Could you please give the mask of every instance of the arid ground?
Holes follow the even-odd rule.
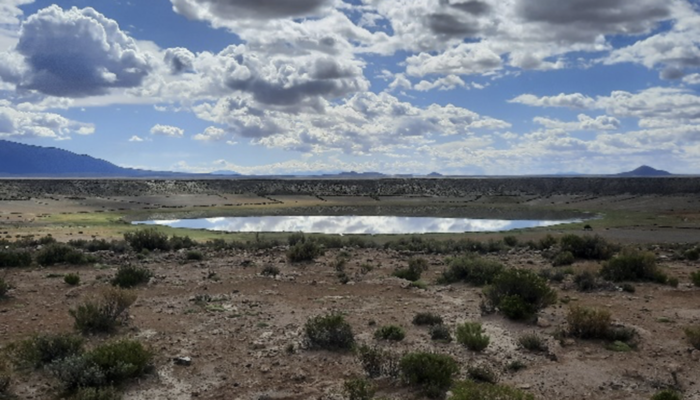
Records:
[[[340,311],[351,325],[357,343],[379,346],[397,354],[426,351],[450,354],[461,367],[456,379],[466,379],[468,367],[487,366],[498,373],[499,382],[530,393],[539,399],[648,399],[660,389],[675,388],[687,399],[700,399],[700,352],[688,343],[683,328],[700,325],[700,288],[691,284],[691,274],[700,270],[700,262],[683,257],[683,252],[700,244],[700,178],[583,181],[541,178],[542,182],[505,179],[472,187],[459,180],[405,180],[385,183],[312,181],[221,183],[189,181],[0,181],[0,238],[11,242],[29,234],[38,238],[49,235],[61,242],[78,239],[123,239],[124,233],[140,229],[129,222],[142,219],[250,215],[399,215],[495,218],[588,216],[596,217],[579,224],[505,232],[423,235],[422,240],[464,240],[499,244],[480,255],[509,267],[567,272],[562,281],[550,281],[560,300],[540,312],[535,322],[514,322],[497,313],[481,315],[482,289],[465,283],[436,284],[454,254],[440,254],[383,244],[400,242],[401,236],[377,235],[362,238],[378,246],[331,248],[311,262],[289,262],[286,234],[262,234],[256,240],[278,240],[281,245],[262,249],[252,245],[218,250],[204,245],[212,239],[254,243],[256,235],[157,228],[168,235],[188,236],[197,241],[202,260],[187,260],[187,250],[148,253],[95,251],[97,262],[79,266],[63,264],[0,269],[0,275],[14,287],[0,303],[0,347],[4,348],[35,333],[74,331],[69,310],[107,285],[119,266],[129,264],[147,267],[155,274],[149,283],[135,288],[139,298],[129,311],[129,322],[114,334],[88,337],[89,345],[121,337],[137,338],[155,351],[154,372],[123,387],[124,399],[342,399],[344,381],[364,374],[354,353],[305,349],[303,327],[311,317]],[[598,270],[605,261],[578,259],[569,267],[553,267],[548,252],[527,245],[550,235],[556,239],[569,234],[600,237],[619,246],[652,251],[660,268],[679,285],[634,281],[634,292],[622,291],[618,283],[607,283],[588,291],[579,291],[573,280],[578,271]],[[572,304],[609,310],[615,324],[633,328],[638,334],[636,349],[614,352],[605,341],[560,336]],[[472,352],[454,341],[448,344],[431,341],[427,328],[411,324],[418,312],[438,313],[450,329],[466,321],[480,321],[491,340],[484,352]],[[14,369],[10,391],[18,399],[52,399],[61,397],[60,385],[49,373]],[[378,397],[397,399],[423,398],[418,390],[386,377],[374,380]],[[429,261],[420,288],[392,275],[396,269],[405,267],[413,256]],[[373,335],[377,327],[391,324],[403,327],[407,336],[400,342],[378,341]],[[517,339],[525,333],[536,333],[546,340],[548,351],[538,353],[522,349]],[[79,273],[80,286],[64,284],[63,273]],[[336,265],[340,256],[346,258],[345,279],[340,279]],[[191,357],[191,366],[175,365],[173,357]],[[280,269],[275,277],[260,273],[270,265]],[[515,372],[506,368],[518,360],[526,367]],[[515,238],[517,243],[502,244],[505,236]]]

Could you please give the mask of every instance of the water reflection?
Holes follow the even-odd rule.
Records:
[[[153,224],[187,228],[234,232],[296,232],[336,234],[410,234],[433,233],[488,232],[547,226],[582,221],[578,219],[564,220],[506,220],[484,219],[416,217],[372,216],[259,216],[257,217],[228,217],[170,220],[137,221],[133,224]]]

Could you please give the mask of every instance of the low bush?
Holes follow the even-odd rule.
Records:
[[[426,259],[420,257],[414,258],[409,259],[407,268],[398,269],[393,272],[394,276],[414,282],[419,280],[423,272],[427,271],[428,267],[428,263]]]
[[[61,359],[78,354],[82,351],[83,341],[81,337],[71,334],[38,334],[11,345],[10,351],[17,364],[28,366],[35,368],[39,368]]]
[[[484,334],[481,323],[475,322],[467,322],[457,325],[455,334],[457,342],[465,346],[470,350],[479,352],[485,349],[488,345],[490,341],[490,337]]]
[[[110,386],[106,387],[84,387],[79,389],[71,396],[71,400],[122,400],[122,395],[113,387]]]
[[[700,325],[698,326],[694,326],[688,327],[684,329],[684,332],[689,343],[696,349],[700,350]]]
[[[535,333],[525,334],[519,337],[518,342],[522,347],[530,351],[539,352],[544,352],[548,349],[544,339]]]
[[[376,390],[372,382],[366,379],[362,378],[355,378],[344,381],[343,388],[348,400],[371,400],[375,394]]]
[[[70,356],[54,362],[49,366],[49,370],[60,380],[66,390],[71,391],[91,387],[97,388],[120,384],[130,379],[141,376],[149,370],[153,356],[152,352],[144,347],[140,342],[128,339],[124,339],[119,341],[102,344],[87,353]]]
[[[443,320],[441,316],[433,313],[427,312],[420,312],[415,315],[412,322],[415,325],[438,325],[443,323]]]
[[[124,240],[129,243],[133,250],[137,252],[140,252],[145,249],[150,251],[157,250],[161,250],[166,251],[170,250],[170,244],[168,240],[168,236],[164,233],[160,232],[155,228],[148,228],[130,232],[124,233]]]
[[[69,273],[64,276],[64,282],[69,285],[74,286],[78,285],[80,282],[80,276],[76,273]]]
[[[538,250],[545,250],[549,249],[553,246],[556,245],[557,241],[554,237],[549,234],[547,234],[547,235],[540,239],[535,245],[535,249]]]
[[[37,254],[36,259],[37,263],[43,266],[48,266],[60,263],[66,263],[76,265],[81,265],[92,261],[80,251],[64,243],[53,243],[43,247]]]
[[[103,251],[112,250],[113,248],[114,240],[111,244],[104,239],[93,239],[89,241],[84,239],[73,239],[68,242],[69,245],[75,248],[82,249],[89,252]]]
[[[665,389],[655,393],[651,398],[651,400],[682,400],[682,395],[678,392],[674,390],[670,389]]]
[[[457,382],[453,387],[451,400],[535,400],[534,395],[528,393],[505,385],[500,385],[485,383],[480,383],[469,380]]]
[[[431,398],[438,398],[443,396],[446,391],[452,384],[454,375],[460,371],[457,362],[451,357],[447,355],[423,352],[405,354],[401,359],[399,366],[402,380],[409,385],[421,387],[424,393]]]
[[[625,249],[622,253],[611,259],[603,265],[600,274],[604,279],[616,282],[625,281],[652,281],[661,283],[665,283],[667,279],[665,275],[660,271],[656,263],[655,255],[650,252],[641,251],[630,249]]]
[[[541,309],[556,302],[556,292],[548,286],[546,281],[534,272],[523,269],[507,269],[498,275],[490,286],[484,289],[484,294],[486,298],[486,307],[492,309],[497,308],[509,318],[517,320],[530,319]]]
[[[202,252],[195,250],[191,250],[186,253],[186,260],[193,261],[200,261],[204,260],[204,256]]]
[[[402,341],[405,337],[405,331],[402,327],[395,325],[386,325],[377,329],[374,333],[375,339],[379,340]]]
[[[0,268],[13,267],[23,267],[30,266],[32,262],[32,258],[30,252],[25,250],[7,249],[0,249]]]
[[[103,291],[99,297],[88,300],[74,309],[69,310],[70,315],[74,318],[74,325],[77,330],[83,333],[105,333],[112,332],[119,325],[126,320],[127,310],[136,300],[136,294],[127,290],[116,288],[110,288]]]
[[[6,360],[0,360],[0,398],[6,398],[4,397],[10,398],[10,393],[11,376],[12,376],[9,364]]]
[[[10,283],[6,281],[3,277],[0,277],[0,299],[4,298],[12,287]]]
[[[310,239],[309,239],[302,242],[298,242],[289,248],[287,252],[287,257],[290,262],[295,262],[312,261],[317,257],[323,254],[323,248],[316,242]]]
[[[611,321],[611,313],[606,310],[590,308],[578,306],[572,306],[569,310],[567,317],[568,329],[570,335],[583,339],[604,339],[608,338],[608,333],[610,329]]]
[[[441,283],[465,282],[477,286],[481,286],[492,283],[496,276],[501,273],[504,269],[503,265],[498,262],[475,256],[463,256],[449,260],[447,270],[444,271],[440,279]]]
[[[575,259],[574,255],[569,251],[561,251],[556,254],[552,259],[552,265],[556,267],[559,266],[563,266],[570,265],[574,263]]]
[[[266,265],[262,270],[260,274],[263,276],[270,276],[274,277],[280,274],[280,272],[281,272],[279,268],[273,265]]]
[[[452,337],[450,331],[448,327],[442,324],[436,324],[430,326],[429,332],[431,340],[446,343],[452,342]]]
[[[153,274],[148,268],[128,264],[130,265],[124,265],[119,267],[115,275],[110,282],[114,286],[118,286],[122,288],[130,288],[142,284],[147,283]]]
[[[168,248],[171,250],[189,249],[194,247],[198,244],[188,236],[181,237],[174,235],[168,239]],[[162,250],[167,250],[166,248]]]
[[[476,366],[474,367],[469,367],[467,371],[468,377],[474,381],[487,383],[494,384],[498,383],[498,374],[490,368],[486,366]]]
[[[560,244],[562,251],[571,253],[574,257],[582,259],[601,260],[608,260],[617,250],[617,246],[609,242],[602,237],[597,235],[593,236],[585,236],[581,237],[573,234],[564,235],[560,240]]]
[[[600,286],[598,282],[598,278],[596,274],[591,270],[584,270],[574,274],[573,281],[576,286],[577,290],[584,292],[598,289]]]
[[[308,347],[329,350],[348,350],[352,348],[354,344],[354,336],[350,325],[341,314],[333,313],[327,315],[314,317],[308,320],[304,327],[305,340]]]
[[[694,248],[686,250],[683,254],[684,258],[687,260],[692,261],[696,261],[700,260],[700,248],[698,247],[694,247]]]
[[[397,354],[382,349],[378,347],[372,347],[365,345],[361,345],[355,349],[355,355],[368,378],[376,378],[383,376],[394,378],[398,377],[399,373],[399,358]]]
[[[692,282],[696,287],[700,287],[700,271],[696,271],[692,273],[691,273],[690,277]]]
[[[518,241],[517,237],[510,235],[506,236],[503,239],[504,244],[505,244],[510,247],[514,247],[518,245]]]

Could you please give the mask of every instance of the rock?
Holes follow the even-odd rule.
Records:
[[[186,357],[181,356],[173,358],[173,362],[177,365],[190,366],[192,362],[192,361],[190,357]]]
[[[545,328],[547,328],[551,326],[551,323],[546,319],[542,317],[538,317],[536,322],[538,327]]]

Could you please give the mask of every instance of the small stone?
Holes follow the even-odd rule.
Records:
[[[542,317],[538,317],[537,320],[537,326],[543,328],[547,328],[551,326],[551,323],[546,319]]]
[[[175,357],[173,360],[176,365],[190,366],[192,362],[191,358],[190,357],[186,357],[180,356],[179,357]]]

